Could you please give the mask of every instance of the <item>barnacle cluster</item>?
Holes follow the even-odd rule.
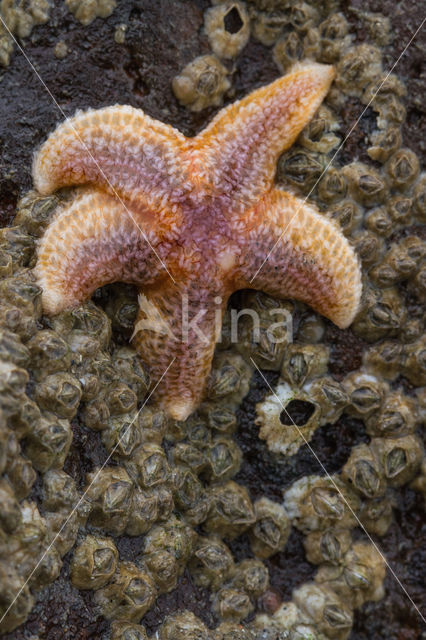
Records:
[[[0,230],[0,619],[0,633],[13,630],[27,619],[39,590],[58,576],[66,553],[71,551],[70,578],[75,588],[92,591],[98,611],[112,623],[104,640],[148,640],[143,618],[160,596],[175,589],[186,570],[197,587],[209,591],[216,628],[212,630],[192,612],[179,610],[164,619],[155,636],[162,640],[344,640],[350,633],[356,608],[382,598],[386,562],[374,545],[359,536],[359,525],[374,536],[383,536],[390,528],[397,489],[406,484],[425,492],[425,455],[417,431],[425,412],[426,352],[421,304],[425,301],[426,246],[415,226],[426,219],[426,181],[414,152],[402,146],[401,127],[405,118],[403,83],[391,74],[376,96],[375,90],[385,77],[377,44],[384,31],[380,15],[364,17],[371,40],[358,46],[337,4],[286,0],[252,0],[243,2],[215,2],[206,12],[204,29],[213,53],[196,59],[173,81],[176,97],[196,111],[219,103],[231,86],[227,77],[230,61],[242,51],[250,34],[268,47],[280,71],[306,56],[337,66],[337,83],[311,123],[279,162],[277,180],[308,196],[324,214],[333,217],[357,248],[363,266],[364,290],[362,304],[351,331],[366,343],[361,367],[340,366],[341,373],[330,374],[333,352],[326,321],[301,304],[279,301],[258,292],[244,292],[239,304],[256,312],[260,324],[256,332],[249,313],[240,317],[237,343],[233,342],[230,312],[226,317],[204,403],[184,422],[172,421],[149,403],[142,407],[149,385],[149,372],[132,348],[111,337],[113,333],[129,339],[137,306],[131,288],[114,284],[102,306],[93,301],[49,319],[42,316],[39,291],[32,274],[36,244],[63,195],[43,198],[31,192],[20,201],[13,226]],[[285,489],[283,503],[264,496],[253,500],[238,475],[243,454],[235,439],[238,406],[247,393],[255,366],[279,374],[275,387],[257,406],[258,447],[288,460],[313,438],[318,427],[338,422],[344,413],[364,424],[366,440],[354,447],[339,473],[303,476]],[[307,560],[319,568],[313,580],[297,586],[290,601],[277,604],[272,613],[259,613],[258,602],[268,594],[270,578],[266,560],[284,549],[292,527],[302,532]],[[345,165],[338,154],[330,168],[323,173],[344,136],[341,126],[342,112],[348,99],[371,105],[376,115],[362,158]],[[81,475],[67,462],[78,431],[86,445],[103,453],[82,466],[89,471]],[[120,555],[120,536],[138,538],[138,551],[131,560]],[[236,560],[232,551],[232,540],[244,535],[252,557]],[[83,3],[67,2],[77,12]]]
[[[186,106],[193,111],[199,111],[211,106],[220,106],[223,102],[223,97],[231,88],[231,82],[228,76],[233,72],[229,67],[229,62],[236,58],[248,42],[250,35],[250,19],[248,11],[244,3],[239,1],[214,1],[212,7],[205,12],[204,21],[204,31],[213,54],[199,56],[188,64],[173,80],[172,87],[176,97],[182,105]]]

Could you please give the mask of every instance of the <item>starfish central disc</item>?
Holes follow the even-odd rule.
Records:
[[[34,158],[33,179],[38,192],[47,195],[64,186],[79,186],[73,198],[58,210],[41,241],[35,273],[43,291],[42,299],[45,313],[54,314],[85,301],[100,286],[118,280],[138,285],[140,309],[132,341],[142,358],[150,363],[153,386],[161,379],[154,396],[175,419],[184,420],[200,403],[209,372],[218,332],[217,317],[223,317],[228,298],[236,289],[256,288],[278,297],[302,300],[343,328],[350,324],[358,308],[361,291],[360,268],[352,247],[334,223],[294,196],[273,186],[277,156],[290,147],[325,97],[335,74],[332,67],[313,63],[297,66],[287,75],[221,110],[209,125],[195,138],[186,138],[180,132],[126,105],[79,113],[62,124],[48,138]]]

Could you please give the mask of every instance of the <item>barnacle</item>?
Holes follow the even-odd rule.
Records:
[[[225,397],[228,405],[238,406],[248,392],[252,369],[239,354],[224,351],[218,353],[214,359],[212,369],[207,386],[207,397],[214,400]]]
[[[381,407],[388,388],[385,383],[375,376],[365,372],[353,372],[346,377],[343,384],[349,396],[349,406],[347,410],[355,415],[365,418],[378,411]]]
[[[125,414],[113,418],[109,418],[108,423],[108,427],[102,431],[102,441],[106,448],[112,455],[124,458],[129,458],[140,444],[141,440],[140,428],[136,420],[136,415],[130,414]]]
[[[372,133],[371,138],[372,145],[367,150],[368,155],[374,160],[384,163],[395,151],[400,148],[402,141],[401,133],[399,127],[395,126],[391,126],[382,131],[378,130]]]
[[[6,252],[2,252],[0,255],[0,274],[1,278],[11,276],[13,272],[13,263],[12,256]]]
[[[91,509],[89,519],[92,525],[116,535],[124,532],[132,503],[133,486],[130,478],[125,469],[118,467],[107,467],[92,471],[87,477],[87,492],[86,497]]]
[[[213,604],[213,608],[222,619],[234,621],[240,621],[248,616],[253,609],[249,596],[244,591],[232,588],[233,587],[223,587],[216,595]]]
[[[320,412],[319,424],[333,423],[337,421],[349,403],[348,397],[344,388],[341,384],[329,376],[319,377],[304,385],[303,389],[310,399],[311,402],[318,404]]]
[[[225,484],[212,487],[209,493],[211,502],[211,508],[208,516],[204,524],[205,528],[209,532],[221,534],[229,539],[233,539],[247,529],[255,520],[255,514],[247,490],[233,481],[230,481]]]
[[[387,237],[391,234],[394,227],[394,222],[386,206],[380,206],[369,211],[365,217],[365,226],[375,234],[382,236]]]
[[[78,337],[84,338],[91,337],[97,341],[100,348],[105,349],[108,347],[111,336],[111,322],[105,312],[91,301],[88,302],[74,309],[62,313],[52,319],[52,325],[55,330],[60,330],[63,335],[72,334],[67,339],[75,340]]]
[[[308,561],[314,564],[319,565],[326,563],[334,565],[340,565],[344,556],[350,547],[352,541],[349,529],[340,529],[332,528],[324,531],[314,531],[308,534],[304,540],[304,545]]]
[[[196,539],[196,535],[193,529],[183,522],[179,522],[175,517],[169,517],[167,524],[154,526],[145,537],[144,546],[144,553],[140,556],[139,564],[147,567],[158,589],[162,592],[168,592],[175,588],[177,580],[184,570],[187,562],[193,553]]]
[[[0,250],[4,254],[9,255],[12,261],[12,272],[22,266],[27,266],[34,252],[34,239],[18,226],[13,227],[5,227],[0,230]]]
[[[109,425],[109,421],[110,413],[106,402],[101,397],[96,397],[85,405],[82,411],[81,416],[84,423],[87,427],[96,431],[106,430]]]
[[[137,536],[146,533],[155,523],[159,519],[160,513],[160,506],[158,496],[156,490],[150,490],[146,491],[135,489],[132,496],[132,502],[126,527],[126,534],[133,536]]]
[[[320,198],[326,202],[332,203],[336,201],[341,200],[345,197],[347,190],[347,181],[342,171],[335,168],[330,168],[321,180],[318,187],[318,193]]]
[[[221,437],[215,439],[211,444],[206,455],[206,460],[209,467],[209,474],[212,481],[222,482],[231,478],[237,473],[241,465],[242,455],[241,451],[235,443],[230,439]]]
[[[292,339],[292,315],[293,307],[292,303],[283,302],[278,306],[265,308],[254,305],[254,308],[247,308],[241,311],[234,316],[238,324],[238,341],[236,348],[251,366],[253,362],[259,367],[268,370],[279,370],[287,347]],[[248,307],[252,306],[253,298],[247,297]],[[235,314],[233,309],[230,314]]]
[[[386,480],[379,461],[371,447],[362,443],[353,448],[350,456],[342,471],[342,478],[352,486],[357,491],[367,498],[373,498],[381,496],[386,492]]]
[[[417,472],[419,468],[424,454],[421,439],[414,435],[408,435],[402,437],[393,439],[381,438],[373,438],[371,444],[373,450],[382,465],[387,482],[392,486],[396,487],[401,486],[411,480]]]
[[[185,515],[187,522],[193,525],[197,525],[204,521],[209,509],[209,499],[201,483],[195,475],[187,467],[175,467],[173,474],[173,484],[174,498],[175,502]]]
[[[281,10],[278,6],[276,9],[274,6],[264,7],[268,10],[252,11],[251,13],[252,25],[252,36],[266,46],[270,46],[273,45],[290,21],[289,3],[284,3],[288,5]]]
[[[307,380],[326,373],[329,355],[329,349],[322,344],[314,345],[309,344],[301,345],[294,343],[287,348],[281,370],[281,374],[284,380],[288,382],[291,386],[302,387]]]
[[[8,329],[19,337],[24,343],[35,334],[37,330],[37,326],[34,318],[25,310],[9,304],[4,304],[0,306],[0,326]],[[0,264],[0,277],[2,276]],[[0,263],[2,259],[0,253]]]
[[[241,589],[253,599],[258,597],[265,592],[269,585],[269,573],[267,568],[260,560],[252,559],[247,559],[238,564],[232,577],[231,584],[234,588]]]
[[[171,455],[173,462],[177,465],[181,464],[189,468],[193,472],[197,474],[205,468],[207,464],[207,459],[205,453],[190,443],[180,442],[173,447],[171,451]]]
[[[195,580],[198,585],[205,588],[209,587],[214,591],[218,590],[221,585],[229,579],[233,572],[234,562],[232,555],[229,549],[219,537],[213,535],[208,537],[199,537],[192,557],[190,563],[191,572]]]
[[[192,612],[185,610],[167,617],[161,626],[159,632],[159,640],[208,640],[208,631],[203,622],[195,616]]]
[[[324,62],[331,63],[335,62],[340,56],[343,49],[347,47],[350,41],[350,37],[348,36],[349,26],[345,17],[340,13],[333,13],[319,25],[319,32],[320,36],[319,45],[321,49],[320,60]]]
[[[261,639],[266,638],[266,640],[273,640],[278,637],[278,639],[291,637],[290,632],[300,626],[301,613],[295,603],[291,601],[282,603],[281,605],[274,613],[271,617],[264,615],[257,615],[252,625],[255,635],[256,640],[260,637]]]
[[[424,304],[426,300],[426,267],[422,266],[418,271],[416,275],[410,284],[411,289],[420,302]],[[421,334],[422,328],[420,327],[417,338]]]
[[[41,409],[49,410],[55,412],[59,417],[71,419],[75,416],[79,405],[82,393],[80,384],[76,378],[70,374],[61,372],[47,376],[44,380],[35,386],[34,396]]]
[[[367,432],[372,436],[380,436],[388,438],[411,434],[415,429],[417,420],[416,404],[412,398],[403,394],[398,390],[386,395],[379,412],[366,420],[366,424]]]
[[[49,533],[45,521],[34,502],[23,501],[20,506],[22,517],[21,521],[8,542],[8,553],[21,576],[31,576],[29,584],[37,588],[53,581],[59,574],[61,567],[61,562],[57,551],[52,547],[48,549]]]
[[[30,459],[36,469],[44,472],[51,468],[61,468],[64,463],[70,447],[72,439],[72,433],[69,421],[61,418],[57,418],[55,414],[50,412],[45,412],[41,419],[37,421],[28,437],[28,441],[25,452]]]
[[[174,507],[173,498],[172,494],[171,489],[164,485],[156,486],[153,491],[156,497],[158,509],[158,521],[167,521],[172,513]]]
[[[339,60],[337,82],[339,87],[348,95],[361,95],[363,91],[374,78],[380,74],[382,68],[380,51],[374,46],[367,44],[354,46],[349,48]]]
[[[4,67],[8,66],[10,62],[10,57],[13,51],[13,39],[1,23],[0,30],[0,65]]]
[[[115,382],[109,386],[108,393],[106,397],[107,404],[111,415],[121,415],[129,413],[136,409],[137,401],[137,396],[133,390],[122,382]]]
[[[329,566],[325,564],[320,567],[316,575],[315,580],[318,584],[325,583],[332,588],[334,592],[340,596],[345,603],[349,602],[352,608],[359,608],[364,602],[380,600],[384,594],[383,582],[386,569],[383,557],[372,544],[361,542],[355,542],[347,552],[339,566]]]
[[[326,165],[323,155],[316,152],[306,150],[302,148],[295,148],[283,154],[278,161],[277,172],[277,181],[289,184],[300,190],[302,194],[307,194],[315,185],[322,175]]]
[[[301,614],[301,622],[310,623],[329,638],[339,640],[345,640],[349,635],[352,626],[353,614],[347,603],[343,600],[327,585],[318,585],[314,583],[306,583],[293,592],[293,599],[296,605],[300,608]]]
[[[324,335],[325,329],[324,322],[321,317],[316,314],[307,313],[302,316],[297,331],[297,342],[305,344],[315,344],[320,342]]]
[[[201,414],[205,415],[209,427],[217,432],[225,435],[226,434],[230,435],[236,430],[237,422],[235,411],[233,411],[231,407],[228,407],[224,404],[211,404],[205,403],[200,406]]]
[[[281,383],[272,394],[268,395],[265,400],[257,405],[257,416],[256,423],[260,426],[259,437],[266,440],[269,449],[274,452],[289,455],[295,454],[303,443],[310,440],[314,432],[319,425],[320,411],[319,404],[312,402],[310,396],[303,391],[295,391],[286,383]]]
[[[417,177],[419,172],[419,161],[415,153],[408,149],[399,149],[387,160],[386,169],[392,187],[400,189],[407,189]]]
[[[41,288],[35,282],[35,277],[31,270],[27,269],[21,269],[11,277],[6,278],[0,281],[0,294],[2,302],[16,306],[21,309],[27,311],[36,319],[40,318],[42,310],[41,303]]]
[[[387,192],[386,183],[381,174],[370,167],[360,162],[354,162],[344,167],[342,171],[347,179],[349,187],[349,191],[354,199],[360,203],[369,207],[379,204],[384,201]]]
[[[298,144],[312,151],[323,153],[327,153],[338,145],[340,138],[333,133],[339,128],[337,120],[333,112],[323,104],[320,107],[312,120],[307,124],[299,135],[298,140]],[[330,188],[336,192],[336,179],[330,181]],[[335,176],[335,169],[331,167],[325,175],[324,178],[330,173]]]
[[[14,223],[22,227],[30,234],[37,237],[41,236],[44,232],[53,214],[59,203],[58,195],[42,196],[35,191],[29,191],[18,203]]]
[[[389,201],[387,207],[390,215],[393,221],[397,224],[406,224],[410,221],[411,217],[412,199],[407,197],[399,196],[393,196]],[[418,240],[416,237],[416,241]]]
[[[390,125],[399,125],[405,120],[406,112],[404,107],[399,98],[406,94],[405,85],[395,76],[391,74],[390,75],[377,77],[366,89],[361,99],[365,104],[370,103],[375,111],[379,114],[377,121],[379,128],[385,129]],[[376,91],[378,86],[380,86],[380,91]]]
[[[43,475],[43,508],[49,511],[53,511],[65,508],[70,508],[77,501],[78,495],[74,479],[62,470],[50,470]]]
[[[357,253],[360,259],[365,267],[370,266],[378,261],[385,252],[385,246],[384,239],[378,236],[373,232],[369,230],[360,230],[354,234],[354,242]]]
[[[254,509],[256,521],[249,530],[251,548],[256,557],[264,559],[283,549],[288,539],[290,531],[290,521],[286,511],[281,505],[264,497],[254,502]]]
[[[284,73],[295,63],[302,59],[303,55],[303,42],[300,36],[296,32],[292,31],[276,43],[273,50],[273,54],[274,60],[282,73]]]
[[[75,549],[71,564],[71,581],[77,588],[84,589],[97,589],[108,583],[114,575],[117,566],[118,558],[118,552],[112,539],[88,535],[79,546]]]
[[[149,488],[154,487],[167,481],[170,474],[170,470],[166,455],[162,447],[154,443],[145,442],[141,445],[132,455],[126,464],[126,468],[141,488]]]
[[[129,339],[132,335],[138,309],[137,300],[133,292],[131,285],[125,285],[111,284],[111,296],[106,300],[105,311],[111,321],[111,326],[115,331],[119,331]],[[124,352],[132,350],[127,347],[124,347]]]
[[[45,375],[68,369],[71,363],[71,355],[70,350],[67,344],[56,332],[49,330],[41,330],[26,343],[30,351],[32,367],[35,373],[36,379],[42,379]]]
[[[4,361],[9,361],[19,366],[24,367],[28,364],[30,357],[28,349],[25,345],[23,345],[19,337],[15,334],[5,329],[0,329],[0,358]]]
[[[132,622],[138,622],[154,603],[156,595],[155,585],[150,575],[145,571],[141,570],[133,563],[127,561],[119,563],[118,571],[114,574],[113,581],[95,592],[94,598],[104,616],[110,619],[114,618]]]
[[[37,475],[30,460],[18,454],[8,463],[7,472],[8,479],[13,488],[15,496],[18,500],[21,500],[29,495],[37,477]]]
[[[356,513],[359,508],[360,501],[352,489],[345,485],[339,477],[331,477],[305,476],[293,484],[285,493],[284,505],[291,520],[295,526],[305,533],[317,530],[324,530],[331,527],[350,528],[356,525]]]
[[[205,31],[212,49],[215,54],[220,58],[235,58],[247,43],[250,35],[250,27],[249,16],[243,4],[239,2],[228,2],[213,7],[207,10],[205,14]]]
[[[290,20],[291,25],[298,31],[302,33],[306,32],[309,29],[317,25],[319,21],[319,12],[310,4],[303,2],[299,2],[291,7]]]
[[[114,367],[119,375],[121,380],[130,387],[140,400],[144,397],[149,387],[149,376],[146,370],[143,366],[140,359],[137,355],[134,350],[128,347],[122,347],[114,351],[113,356]]]
[[[387,493],[384,496],[364,501],[362,504],[359,516],[361,522],[368,532],[380,536],[385,535],[393,519],[393,513],[394,501]]]
[[[149,570],[151,575],[154,579],[157,589],[162,593],[166,593],[171,591],[176,588],[179,572],[179,566],[177,560],[169,551],[160,549],[144,556],[143,562]]]
[[[373,289],[371,286],[364,292],[364,299],[360,311],[353,324],[352,328],[355,334],[361,336],[368,342],[374,342],[381,338],[397,336],[403,327],[407,317],[407,311],[400,293],[395,287],[390,287],[384,290]]]
[[[168,420],[165,412],[151,407],[145,406],[138,412],[138,416],[137,420],[141,438],[143,442],[150,442],[160,444],[165,436],[168,425]]]
[[[214,55],[200,56],[187,65],[182,72],[173,79],[172,86],[175,95],[181,104],[188,107],[193,111],[200,111],[210,106],[218,106],[222,104],[223,96],[230,88],[231,84],[227,77],[228,72],[225,66]]]

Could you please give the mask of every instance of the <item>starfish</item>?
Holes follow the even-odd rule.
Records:
[[[118,280],[138,285],[140,306],[133,343],[143,360],[149,363],[153,385],[162,380],[154,394],[158,403],[175,419],[184,421],[202,400],[218,336],[217,317],[223,318],[229,296],[238,289],[249,288],[261,290],[273,296],[302,300],[342,328],[349,326],[358,308],[361,291],[360,266],[352,247],[335,224],[304,201],[273,185],[278,156],[290,146],[321,104],[335,76],[331,66],[305,62],[293,68],[290,73],[221,110],[203,131],[189,139],[172,127],[151,118],[141,110],[119,105],[78,113],[57,127],[35,156],[33,167],[34,186],[42,194],[49,194],[61,187],[78,185],[73,198],[58,210],[40,242],[35,273],[42,290],[44,313],[54,314],[87,300],[96,288]]]

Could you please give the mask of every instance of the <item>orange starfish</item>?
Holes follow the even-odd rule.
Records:
[[[174,419],[184,420],[200,402],[211,365],[216,340],[218,308],[223,315],[229,295],[240,288],[256,288],[275,296],[302,300],[343,328],[350,324],[357,310],[361,293],[360,266],[352,248],[335,224],[303,201],[273,186],[277,157],[292,144],[325,97],[335,74],[332,67],[313,63],[297,66],[287,75],[221,110],[203,132],[189,139],[170,126],[154,120],[141,111],[125,105],[80,113],[57,127],[35,157],[33,172],[35,187],[44,195],[66,185],[82,185],[73,200],[59,211],[41,240],[36,268],[45,312],[52,315],[86,300],[97,287],[115,281],[134,283],[140,288],[140,311],[133,345],[150,365],[154,385],[168,370],[154,394]]]

